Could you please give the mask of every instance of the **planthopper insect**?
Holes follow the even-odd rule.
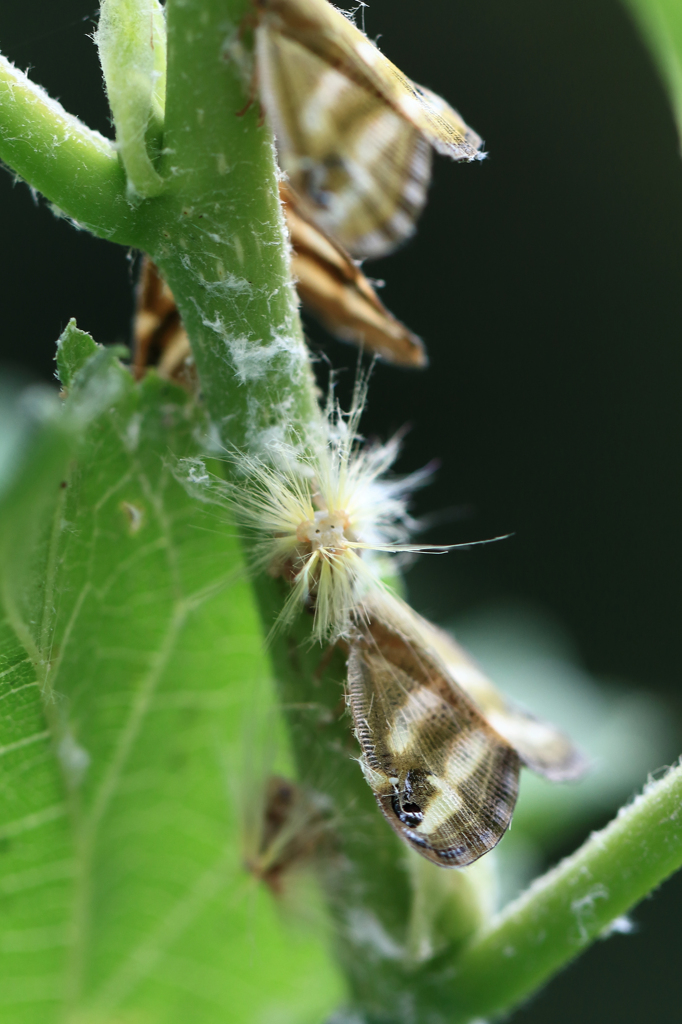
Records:
[[[280,166],[299,199],[301,211],[357,258],[384,256],[410,237],[425,201],[431,174],[431,148],[459,162],[482,159],[482,140],[441,97],[409,80],[343,13],[324,0],[254,0],[258,18],[256,32],[257,75],[260,98],[275,135]]]
[[[403,840],[436,865],[464,867],[494,848],[510,824],[518,792],[520,766],[526,766],[555,781],[576,779],[587,767],[583,757],[560,731],[510,704],[447,633],[437,629],[391,595],[372,595],[363,608],[363,617],[349,643],[347,696],[362,753],[360,764],[385,818]]]
[[[361,752],[359,764],[385,818],[402,839],[433,863],[448,867],[464,867],[495,847],[510,824],[518,792],[520,767],[524,765],[554,781],[574,779],[585,769],[585,760],[561,732],[508,703],[452,638],[416,614],[386,583],[388,558],[411,553],[444,552],[449,548],[415,544],[409,540],[416,524],[407,512],[410,492],[427,481],[428,471],[393,479],[388,473],[401,447],[398,436],[385,444],[363,445],[357,431],[367,382],[360,379],[349,416],[342,414],[332,395],[328,401],[324,432],[306,448],[280,442],[267,461],[238,453],[231,454],[236,482],[218,482],[224,502],[252,541],[253,567],[283,580],[288,593],[272,630],[287,629],[305,607],[312,615],[311,641],[342,644],[348,651],[347,700]],[[205,476],[200,467],[192,466],[195,480]]]

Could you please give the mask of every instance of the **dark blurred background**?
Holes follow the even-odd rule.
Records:
[[[441,463],[436,483],[419,497],[417,513],[454,508],[453,520],[434,529],[428,539],[461,541],[515,531],[514,539],[445,558],[423,559],[407,578],[419,610],[441,620],[496,602],[521,602],[550,613],[566,628],[590,672],[624,677],[665,698],[674,718],[682,719],[680,664],[682,549],[682,290],[678,275],[682,245],[682,168],[674,124],[654,66],[624,8],[614,0],[575,0],[570,4],[493,0],[374,0],[366,13],[366,30],[407,74],[446,96],[485,139],[490,155],[481,165],[457,166],[438,158],[431,197],[417,237],[400,253],[366,268],[387,282],[381,297],[428,345],[432,367],[422,374],[377,367],[364,428],[381,434],[411,422],[401,469],[410,470],[437,456]],[[1,349],[2,366],[45,381],[52,378],[55,339],[72,315],[103,344],[128,340],[134,267],[127,252],[75,230],[2,172]],[[597,944],[514,1018],[521,1024],[680,1023],[682,876],[636,910],[637,934]],[[97,9],[92,0],[29,1],[0,6],[0,49],[94,128],[110,132],[92,33]],[[326,349],[334,365],[354,366],[354,354],[310,324],[312,343]]]

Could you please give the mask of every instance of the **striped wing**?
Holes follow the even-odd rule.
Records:
[[[414,83],[386,58],[370,40],[339,11],[325,0],[256,0],[275,31],[294,39],[324,61],[363,88],[378,95],[417,130],[439,152],[457,161],[481,159],[482,140],[447,102],[429,90]]]
[[[279,161],[300,201],[302,211],[355,257],[378,257],[393,250],[413,234],[415,221],[424,206],[430,175],[430,148],[418,130],[384,101],[370,86],[359,84],[297,40],[274,30],[267,17],[257,31],[259,83],[263,104],[275,134]]]
[[[438,656],[459,688],[467,693],[496,732],[515,748],[525,766],[553,781],[572,781],[581,776],[588,767],[588,761],[567,736],[553,725],[535,717],[505,698],[485,675],[463,648],[448,633],[419,618],[419,625],[429,646]]]
[[[378,619],[370,619],[362,634],[351,643],[348,665],[348,694],[356,732],[363,754],[362,762],[364,773],[387,820],[401,837],[432,862],[441,866],[464,867],[492,849],[502,837],[510,822],[517,795],[520,761],[514,749],[490,727],[472,700],[449,680],[436,660],[423,648]]]
[[[334,335],[341,340],[354,343],[382,357],[385,361],[403,366],[424,367],[428,361],[422,341],[387,310],[361,270],[341,248],[301,215],[298,199],[281,183],[280,194],[285,206],[285,215],[292,242],[292,271],[302,304]]]
[[[136,293],[136,307],[133,326],[134,341],[133,352],[133,369],[136,379],[141,379],[150,366],[155,366],[162,377],[173,380],[191,391],[198,390],[198,382],[193,362],[189,339],[184,329],[173,294],[154,263],[146,254],[142,262]]]

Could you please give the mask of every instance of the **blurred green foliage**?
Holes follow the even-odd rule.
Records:
[[[285,740],[278,728],[273,691],[254,605],[241,569],[238,541],[211,508],[191,499],[173,475],[173,459],[195,453],[204,440],[205,416],[185,393],[151,375],[138,386],[117,359],[70,325],[60,343],[59,366],[70,392],[62,410],[44,392],[29,392],[14,409],[14,421],[23,423],[19,458],[7,471],[0,513],[2,545],[2,778],[0,818],[0,950],[0,1018],[17,1022],[82,1022],[316,1021],[340,999],[342,986],[317,933],[314,941],[303,925],[286,922],[268,891],[247,873],[243,861],[255,855],[260,838],[245,809],[261,805],[266,775],[289,764]]]
[[[627,5],[633,13],[652,51],[666,86],[675,115],[679,133],[682,135],[682,7],[677,0],[626,0]]]

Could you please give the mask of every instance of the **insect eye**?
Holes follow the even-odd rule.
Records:
[[[320,528],[316,529],[315,533],[319,535],[321,532]]]
[[[423,813],[421,807],[415,803],[409,802],[401,804],[399,797],[395,795],[392,800],[392,805],[394,812],[401,822],[411,827],[415,827],[419,825],[423,818]]]

